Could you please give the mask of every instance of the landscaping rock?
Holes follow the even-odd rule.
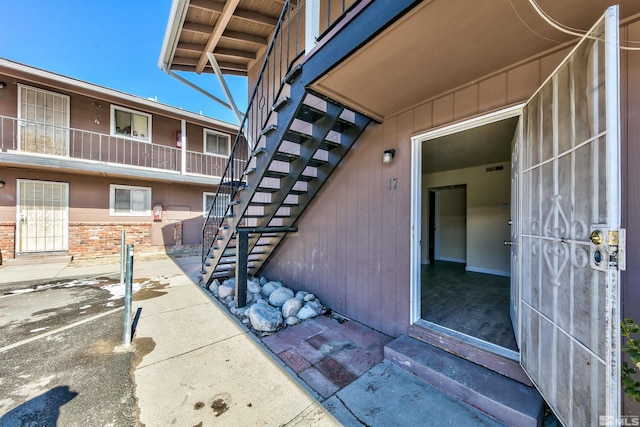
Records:
[[[209,287],[209,290],[215,294],[219,293],[218,292],[218,289],[220,285],[220,282],[216,279],[214,279],[214,280]]]
[[[294,297],[294,293],[292,290],[285,287],[279,287],[273,291],[269,296],[269,304],[275,307],[282,307],[285,302],[290,299]]]
[[[285,319],[285,323],[289,326],[292,326],[299,323],[299,319],[295,316],[290,316]]]
[[[248,293],[255,294],[259,294],[262,290],[259,281],[260,280],[252,279],[247,282],[247,289]]]
[[[295,298],[291,298],[285,302],[282,306],[282,311],[283,317],[287,318],[292,316],[296,316],[298,312],[302,306],[302,304],[299,299]]]
[[[257,330],[257,331],[270,332],[276,331],[283,321],[282,315],[280,310],[265,304],[254,304],[247,312],[250,321],[253,328]]]
[[[234,296],[235,294],[235,281],[231,282],[229,280],[226,280],[219,286],[218,290],[218,294],[220,299],[225,299],[229,297],[230,296]]]

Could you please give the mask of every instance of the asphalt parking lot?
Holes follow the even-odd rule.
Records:
[[[118,296],[119,281],[112,275],[74,280],[5,284],[0,287],[0,357],[3,361],[0,365],[0,426],[87,426],[91,425],[114,426],[133,426],[138,424],[136,400],[134,393],[133,370],[136,361],[134,351],[113,352],[122,341],[123,333],[123,299]]]

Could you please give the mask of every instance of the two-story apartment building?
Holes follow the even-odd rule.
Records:
[[[14,258],[58,254],[73,256],[92,256],[119,253],[121,230],[126,231],[127,243],[134,243],[139,252],[176,249],[199,246],[202,238],[203,212],[207,211],[227,161],[231,144],[237,133],[237,126],[142,98],[0,58],[0,251],[3,263]]]
[[[245,121],[253,152],[230,154],[243,168],[226,168],[225,181],[231,182],[231,204],[207,215],[215,231],[204,239],[203,283],[232,275],[236,266],[247,261],[250,273],[276,277],[294,288],[309,289],[335,311],[395,337],[425,342],[515,380],[536,387],[564,425],[581,426],[620,421],[621,414],[639,414],[639,408],[622,394],[619,322],[625,316],[640,319],[640,229],[639,162],[640,106],[640,4],[630,0],[612,1],[492,0],[478,3],[461,0],[252,1],[248,0],[202,1],[174,0],[160,63],[166,69],[248,75],[249,107]],[[246,259],[236,259],[237,228],[241,223],[261,229],[249,237]],[[465,387],[461,397],[477,407],[481,399]],[[281,227],[297,226],[297,232],[283,233]],[[525,425],[504,417],[500,420],[515,425]],[[495,417],[509,413],[504,405]],[[407,369],[418,371],[410,361]]]

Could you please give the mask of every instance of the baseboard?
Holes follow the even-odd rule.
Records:
[[[466,263],[466,259],[453,258],[445,257],[441,257],[436,260],[438,261],[442,261],[458,263]]]
[[[466,271],[481,273],[500,276],[506,277],[510,277],[512,273],[503,271],[488,269],[480,268],[471,266],[467,266]]]

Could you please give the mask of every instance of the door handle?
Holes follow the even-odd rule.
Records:
[[[513,244],[513,242],[511,241],[504,241],[504,245],[507,246],[512,246]]]

